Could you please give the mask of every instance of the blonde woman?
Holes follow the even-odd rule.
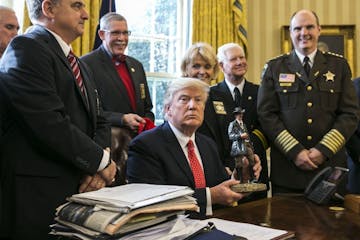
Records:
[[[197,78],[205,82],[210,85],[212,80],[215,80],[219,72],[219,66],[215,51],[212,46],[207,43],[203,42],[198,42],[189,47],[183,58],[181,65],[182,77],[188,77]]]

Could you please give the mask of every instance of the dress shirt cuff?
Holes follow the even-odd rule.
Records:
[[[206,200],[207,198],[206,204],[207,202],[206,207],[206,216],[210,216],[213,215],[212,206],[211,197],[210,188],[208,187],[206,187]]]
[[[103,169],[107,167],[110,160],[110,153],[107,151],[103,150],[103,155],[99,166],[97,172],[98,170],[98,172],[103,170]]]

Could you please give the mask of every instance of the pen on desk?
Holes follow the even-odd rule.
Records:
[[[208,225],[200,229],[184,239],[185,240],[189,240],[202,233],[209,232],[215,228],[215,224],[212,222],[208,222]]]

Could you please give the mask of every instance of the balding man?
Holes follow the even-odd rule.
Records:
[[[0,58],[1,58],[8,44],[11,40],[11,39],[17,35],[19,28],[19,24],[16,16],[14,11],[10,8],[4,6],[0,6]]]
[[[351,80],[351,71],[346,59],[338,55],[318,50],[318,42],[321,30],[318,17],[315,13],[309,10],[300,10],[293,14],[290,20],[290,34],[294,48],[291,52],[271,60],[265,65],[262,81],[258,95],[258,112],[261,124],[271,143],[271,179],[273,193],[302,193],[313,177],[326,166],[346,166],[345,143],[354,132],[359,120],[359,110],[355,90]]]

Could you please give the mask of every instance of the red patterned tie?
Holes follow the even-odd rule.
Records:
[[[84,94],[84,86],[80,71],[79,65],[76,57],[72,51],[70,51],[68,57],[67,57],[71,67],[76,80],[76,82],[82,93]]]
[[[199,161],[197,157],[196,156],[194,149],[194,145],[191,139],[188,143],[187,145],[188,151],[188,156],[190,164],[191,169],[193,174],[195,184],[195,188],[204,188],[206,187],[206,183],[204,173]]]

